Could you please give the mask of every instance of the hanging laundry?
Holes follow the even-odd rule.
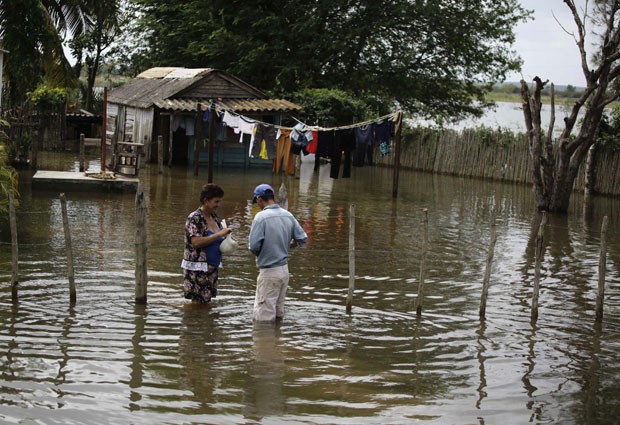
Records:
[[[353,165],[356,166],[363,166],[366,157],[369,165],[373,165],[374,140],[373,129],[372,125],[369,124],[355,127],[354,131],[356,142],[356,150]]]
[[[273,159],[276,157],[277,147],[276,130],[273,126],[260,123],[255,124],[254,139],[253,143],[250,149],[250,157],[260,157],[264,159]],[[263,141],[265,142],[265,154],[261,156]]]
[[[295,175],[295,164],[294,155],[291,150],[292,143],[290,138],[291,130],[287,129],[281,129],[278,131],[276,155],[275,160],[273,163],[272,171],[277,174],[281,172],[280,171],[283,164],[285,173],[286,175]]]
[[[390,137],[394,136],[395,126],[394,120],[390,118],[386,118],[386,119],[373,123],[373,127],[375,144],[378,145],[385,142],[390,142]]]
[[[313,139],[312,131],[306,125],[302,123],[298,123],[292,130],[291,135],[291,139],[293,143],[293,148],[295,153],[299,154]]]
[[[173,131],[177,131],[180,127],[181,128],[185,129],[185,121],[182,115],[173,115]]]
[[[245,133],[251,136],[250,145],[251,147],[252,143],[252,138],[254,134],[254,130],[256,123],[255,121],[249,118],[239,115],[238,128],[240,134],[240,138],[239,142],[243,144],[243,137]]]
[[[234,115],[227,111],[225,111],[224,114],[222,121],[226,126],[238,129],[239,127],[239,117],[238,115]]]
[[[267,160],[269,159],[266,146],[266,142],[263,138],[260,143],[261,149],[259,155],[259,157],[262,159]],[[257,140],[256,138],[255,141]]]
[[[333,130],[323,130],[318,132],[317,136],[318,140],[317,146],[316,155],[321,158],[330,158],[330,152],[332,144],[333,144],[334,132]]]
[[[350,129],[341,129],[343,130],[334,131],[333,141],[331,153],[331,160],[330,177],[336,179],[338,178],[343,153],[344,155],[343,173],[342,178],[349,178],[351,175],[351,154],[353,150],[357,148],[354,131]]]
[[[191,115],[187,115],[183,117],[185,122],[184,127],[186,131],[186,135],[189,136],[194,136],[195,132],[195,116]]]
[[[312,141],[309,142],[305,148],[305,152],[309,154],[310,153],[316,153],[318,145],[318,131],[314,130],[312,130]]]

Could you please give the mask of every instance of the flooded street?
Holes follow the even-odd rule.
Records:
[[[300,179],[273,175],[269,170],[215,169],[213,180],[226,190],[220,216],[226,219],[242,248],[223,259],[217,299],[208,307],[188,303],[182,296],[181,263],[185,217],[199,206],[199,191],[207,178],[206,167],[195,177],[191,168],[178,166],[158,175],[156,165],[141,170],[140,180],[150,200],[148,219],[148,306],[134,305],[134,194],[66,192],[74,255],[77,304],[70,308],[61,207],[57,192],[33,190],[27,174],[21,176],[22,207],[17,213],[19,250],[19,303],[11,304],[11,239],[8,222],[0,225],[0,270],[4,284],[0,293],[0,423],[36,424],[405,424],[418,422],[432,424],[616,424],[620,408],[620,200],[598,197],[586,204],[581,194],[574,194],[568,216],[550,216],[545,235],[538,322],[530,321],[536,233],[540,222],[529,187],[494,182],[401,171],[398,199],[392,200],[392,170],[372,167],[353,168],[352,179],[330,179],[328,164],[315,173],[310,162],[304,162]],[[251,203],[252,189],[260,182],[287,186],[289,207],[309,236],[308,246],[293,251],[289,263],[291,273],[285,320],[279,325],[253,325],[251,316],[257,272],[253,257],[245,248],[252,218],[259,208]],[[603,323],[595,326],[595,319],[601,222],[609,215],[607,238],[607,281]],[[356,276],[352,315],[345,314],[349,267],[349,205],[356,208]],[[497,240],[485,321],[479,318],[480,297],[493,218],[496,224]],[[422,316],[417,318],[415,309],[424,243],[424,209],[428,210],[428,246]],[[41,169],[77,170],[77,157],[49,153],[40,157]],[[89,168],[99,169],[95,158]]]

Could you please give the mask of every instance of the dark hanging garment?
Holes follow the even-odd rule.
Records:
[[[367,156],[367,162],[370,166],[374,165],[374,145],[370,144],[372,145],[368,145],[366,150]]]
[[[366,151],[367,145],[365,144],[356,142],[355,152],[354,152],[352,165],[356,167],[362,167],[364,164],[365,159],[366,155]]]
[[[356,147],[355,135],[354,134],[353,129],[340,130],[342,140],[341,142],[344,153],[344,160],[342,178],[350,178],[351,174],[352,154]]]
[[[375,146],[377,146],[384,142],[389,143],[390,141],[390,137],[394,135],[394,122],[391,118],[387,118],[383,120],[373,123],[374,131],[374,136]]]
[[[333,143],[334,137],[334,130],[327,130],[323,131],[318,131],[318,142],[317,146],[316,155],[322,158],[330,158],[330,153],[331,147]]]
[[[331,162],[330,177],[336,179],[338,178],[339,174],[340,165],[342,158],[343,149],[342,144],[342,137],[340,137],[340,131],[333,131],[333,139],[332,148],[330,154]]]
[[[353,166],[363,166],[367,156],[368,158],[368,162],[371,166],[373,163],[372,159],[374,139],[373,134],[373,125],[362,125],[364,126],[355,127],[354,131],[356,143],[355,154],[353,162]]]
[[[331,153],[330,151],[333,144],[334,138],[334,130],[322,130],[317,132],[317,149],[315,155],[314,171],[318,171],[320,164],[320,159],[330,157]]]
[[[262,141],[265,140],[266,149],[268,159],[273,159],[276,157],[277,147],[277,142],[276,137],[277,133],[275,127],[261,124],[257,124],[256,127],[254,139],[254,143],[252,149],[252,156],[256,158],[260,157],[260,152],[262,145]]]

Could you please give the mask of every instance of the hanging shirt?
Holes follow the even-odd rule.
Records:
[[[293,129],[291,133],[291,139],[294,145],[296,145],[304,149],[313,139],[312,131],[302,123],[298,123]]]
[[[390,137],[394,135],[394,129],[395,127],[393,119],[385,119],[378,122],[373,123],[374,136],[375,140],[375,144],[380,144],[385,142],[389,143]]]
[[[372,145],[374,144],[373,125],[361,125],[363,126],[355,127],[354,133],[356,141],[358,145],[361,144]]]
[[[240,138],[239,142],[242,143],[244,134],[248,134],[252,137],[250,141],[252,145],[253,139],[254,130],[256,123],[254,120],[240,115],[239,117],[238,128],[240,134]]]
[[[318,131],[314,130],[312,130],[312,141],[308,143],[309,144],[305,147],[305,151],[308,153],[315,153],[317,152],[318,142]]]
[[[239,117],[238,115],[234,115],[230,113],[227,111],[225,111],[224,114],[222,121],[226,126],[238,129],[239,125]]]

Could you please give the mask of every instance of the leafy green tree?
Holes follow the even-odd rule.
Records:
[[[299,114],[298,118],[304,123],[326,127],[330,127],[346,125],[354,123],[364,119],[370,115],[365,102],[354,98],[347,93],[343,91],[335,89],[305,89],[291,94],[291,100],[304,106],[303,110]]]
[[[604,114],[605,108],[620,98],[620,0],[596,0],[590,9],[579,10],[573,0],[564,0],[565,5],[571,10],[576,29],[575,40],[580,58],[585,82],[585,88],[574,102],[569,114],[563,121],[563,130],[557,141],[552,140],[550,130],[545,137],[541,115],[541,94],[548,82],[536,76],[532,90],[525,81],[521,81],[525,121],[531,156],[533,163],[533,185],[535,200],[538,209],[552,212],[567,213],[574,182],[579,172],[580,167],[596,140],[597,132]],[[599,42],[593,45],[594,52],[587,52],[586,36],[589,32],[590,23]],[[551,106],[554,111],[554,91],[551,83]],[[549,130],[555,125],[553,112],[552,114]],[[580,128],[573,134],[579,117],[581,124]]]
[[[390,109],[397,105],[412,113],[441,116],[447,119],[457,119],[469,114],[480,115],[486,105],[483,97],[491,88],[490,82],[503,81],[507,72],[519,69],[520,61],[510,46],[514,41],[513,27],[530,16],[516,0],[310,0],[215,0],[207,2],[200,0],[133,0],[141,7],[136,29],[143,36],[140,46],[150,46],[136,55],[142,67],[161,66],[211,67],[228,71],[264,90],[286,95],[304,88],[340,89]]]
[[[68,87],[76,85],[76,79],[72,72],[71,66],[65,55],[63,48],[63,41],[67,36],[80,34],[87,28],[89,21],[85,2],[72,0],[0,0],[0,36],[3,40],[4,46],[10,52],[6,56],[5,71],[9,85],[9,98],[12,105],[19,105],[26,97],[26,93],[33,90],[44,77],[49,84]]]
[[[88,12],[92,22],[82,34],[77,34],[68,42],[76,62],[73,67],[75,75],[79,77],[83,69],[86,75],[86,81],[80,87],[84,104],[84,108],[90,111],[94,111],[94,96],[93,89],[95,85],[95,80],[100,71],[101,66],[106,56],[114,54],[114,50],[116,38],[121,34],[121,29],[130,22],[130,15],[120,0],[101,0],[90,3]]]

